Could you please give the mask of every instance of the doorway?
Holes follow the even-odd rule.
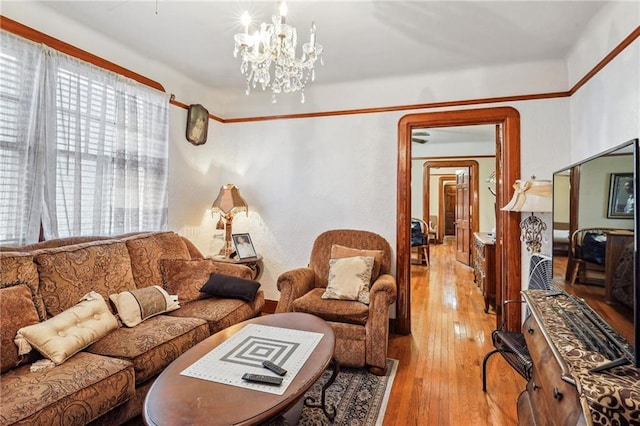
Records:
[[[455,236],[456,226],[456,207],[458,198],[456,192],[456,182],[454,181],[445,183],[442,188],[443,201],[442,212],[440,218],[443,223],[443,235],[446,239],[447,236]]]
[[[453,221],[451,218],[451,213],[447,207],[446,199],[448,195],[446,193],[452,185],[455,188],[456,175],[448,175],[439,178],[438,205],[438,211],[437,220],[439,224],[438,234],[442,238],[437,242],[442,243],[444,239],[447,235],[455,235],[455,211],[453,214]],[[430,169],[425,170],[425,181],[430,178]],[[426,211],[431,211],[430,201],[425,207]]]
[[[469,265],[469,259],[471,251],[471,235],[479,230],[479,199],[478,195],[479,181],[479,165],[477,161],[465,159],[445,159],[441,160],[426,161],[423,165],[423,185],[425,193],[423,199],[423,209],[426,217],[432,211],[431,190],[432,176],[437,169],[455,169],[456,173],[439,177],[437,208],[438,208],[438,232],[441,240],[448,235],[455,235],[456,258],[463,263]],[[466,191],[461,191],[461,187],[468,186]],[[459,182],[462,176],[466,184]]]
[[[412,114],[401,117],[398,126],[397,234],[397,259],[396,268],[398,288],[395,327],[396,333],[411,334],[410,253],[410,240],[409,229],[411,213],[411,133],[413,128],[428,128],[462,126],[482,124],[502,124],[502,136],[496,144],[496,203],[503,206],[511,197],[512,189],[510,183],[520,178],[520,126],[519,113],[512,107],[491,108]],[[496,274],[499,288],[496,297],[499,306],[504,298],[513,299],[518,298],[521,287],[521,269],[513,267],[504,269],[504,265],[520,265],[521,253],[519,219],[518,215],[500,211],[496,218],[496,264]],[[513,330],[520,330],[520,309],[512,309],[505,319],[507,328]],[[498,325],[502,320],[502,316],[499,312],[496,319]]]

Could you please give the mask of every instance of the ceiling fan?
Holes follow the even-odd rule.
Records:
[[[412,142],[416,143],[423,144],[427,143],[429,141],[428,137],[431,135],[426,131],[422,130],[414,130],[416,131],[412,131]]]

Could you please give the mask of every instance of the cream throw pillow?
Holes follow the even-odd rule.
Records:
[[[374,258],[370,256],[357,256],[330,260],[329,278],[327,287],[321,298],[326,299],[353,300],[359,301],[365,304],[369,304],[369,290],[370,280],[374,262]]]
[[[32,325],[20,328],[17,332],[15,340],[20,355],[28,353],[35,347],[41,354],[57,365],[62,363],[72,356],[118,327],[117,319],[110,311],[103,297],[98,292],[90,292],[76,305],[45,321]]]
[[[133,327],[139,324],[145,320],[159,314],[175,310],[181,307],[178,302],[174,301],[164,289],[157,285],[110,295],[109,298],[115,307],[121,321],[128,327]]]

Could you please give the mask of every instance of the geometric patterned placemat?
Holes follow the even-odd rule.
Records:
[[[183,371],[180,375],[276,394],[281,396],[325,334],[320,333],[253,324],[249,324],[219,345]],[[287,372],[280,387],[245,381],[242,377],[244,373],[278,376],[261,365],[263,360],[268,360],[283,367]]]

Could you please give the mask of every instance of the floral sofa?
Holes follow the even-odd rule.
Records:
[[[244,266],[215,262],[204,257],[192,243],[172,231],[123,235],[118,237],[85,237],[53,240],[17,248],[3,247],[0,251],[0,333],[1,340],[0,425],[17,424],[42,425],[121,424],[140,415],[145,395],[156,377],[169,364],[188,349],[209,336],[227,327],[260,314],[264,304],[264,295],[254,281],[253,298],[242,294],[218,297],[208,297],[199,289],[214,277],[239,281],[250,284],[251,270]],[[139,304],[128,311],[137,321],[125,320],[124,308],[132,301]],[[152,293],[147,301],[143,295]]]

